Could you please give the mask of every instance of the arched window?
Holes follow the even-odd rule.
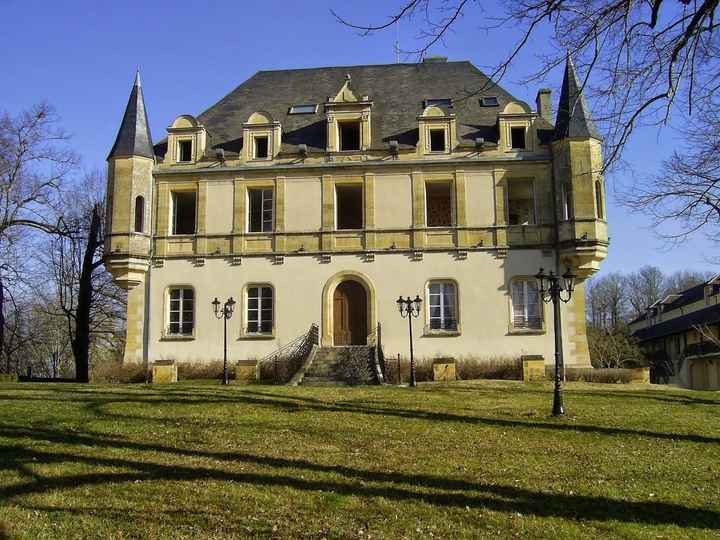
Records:
[[[145,205],[143,196],[137,196],[135,202],[135,212],[134,231],[138,233],[144,232],[144,213]]]
[[[598,219],[605,219],[604,214],[603,196],[602,191],[602,187],[601,183],[598,179],[595,183],[595,189],[596,203],[597,215]]]

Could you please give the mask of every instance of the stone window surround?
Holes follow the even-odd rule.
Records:
[[[508,306],[508,335],[541,335],[546,333],[546,327],[545,304],[539,294],[538,297],[538,303],[541,320],[541,328],[516,328],[514,325],[514,311],[512,293],[512,287],[515,282],[520,281],[525,281],[536,280],[535,276],[527,275],[516,275],[510,279],[507,286]]]
[[[190,341],[196,339],[197,319],[196,313],[197,309],[197,293],[194,286],[188,283],[181,283],[179,284],[173,284],[166,287],[163,296],[163,308],[162,327],[160,335],[160,341]],[[170,318],[170,297],[171,291],[179,289],[189,289],[193,291],[193,329],[191,333],[187,334],[175,334],[169,332]]]
[[[248,282],[243,286],[241,296],[240,309],[236,310],[238,313],[240,321],[240,333],[237,340],[273,340],[276,336],[276,307],[277,301],[276,294],[276,290],[273,284],[268,282]],[[249,301],[248,294],[248,290],[252,287],[269,287],[272,292],[272,330],[268,333],[264,333],[259,331],[251,333],[246,330],[249,321],[248,312]]]
[[[534,133],[532,129],[532,114],[502,114],[498,116],[500,138],[499,145],[504,152],[517,153],[534,152],[536,148],[536,143]],[[512,147],[511,129],[521,127],[525,128],[525,148],[521,149]]]
[[[348,154],[358,153],[367,151],[371,145],[371,110],[372,102],[358,102],[344,103],[326,103],[327,135],[327,151],[335,153]],[[357,150],[340,150],[340,123],[349,121],[358,121],[360,124],[360,148]]]
[[[432,278],[427,280],[424,286],[424,318],[423,333],[421,337],[459,337],[462,333],[462,329],[460,307],[460,289],[456,279],[448,277],[443,277],[439,278]],[[430,295],[429,291],[430,287],[433,283],[450,283],[454,285],[455,289],[455,308],[456,330],[436,329],[430,329]]]

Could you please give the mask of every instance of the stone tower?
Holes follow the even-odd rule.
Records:
[[[107,193],[107,215],[104,262],[117,283],[128,291],[127,326],[126,346],[124,356],[125,361],[142,362],[144,358],[144,340],[145,286],[151,253],[151,210],[152,206],[154,153],[138,70],[115,142],[108,156]]]
[[[585,327],[584,280],[596,272],[607,255],[608,237],[604,182],[602,174],[603,162],[601,137],[593,121],[571,58],[568,54],[566,63],[552,145],[553,168],[558,226],[558,252],[560,273],[568,266],[578,275],[578,284],[573,303],[569,305],[566,322],[570,330],[568,337],[571,355],[581,364],[585,362],[589,365],[589,355]]]

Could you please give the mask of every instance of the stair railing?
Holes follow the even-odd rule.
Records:
[[[317,324],[313,323],[305,334],[299,336],[277,350],[258,361],[258,369],[261,380],[271,381],[277,384],[287,383],[302,366],[314,346],[319,344],[319,328]]]
[[[367,337],[366,343],[371,349],[371,358],[373,365],[373,371],[378,384],[383,384],[385,376],[385,359],[382,344],[382,330],[381,323],[378,322],[377,326],[375,328]]]

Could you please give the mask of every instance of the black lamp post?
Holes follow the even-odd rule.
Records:
[[[416,368],[414,359],[412,329],[412,319],[419,317],[422,299],[417,294],[416,297],[413,301],[409,296],[405,299],[401,296],[398,298],[397,303],[399,311],[402,317],[408,319],[409,329],[410,355],[410,361],[411,375],[410,386],[415,388],[417,384],[416,377]]]
[[[223,378],[223,384],[228,386],[229,382],[227,360],[227,320],[231,318],[233,313],[235,302],[231,296],[223,305],[216,296],[212,304],[216,318],[223,319],[224,325],[224,355]]]
[[[553,302],[554,314],[555,354],[555,378],[553,404],[552,415],[556,416],[565,415],[562,391],[561,375],[564,363],[562,345],[560,301],[566,303],[571,299],[574,289],[576,276],[570,272],[569,267],[563,276],[556,275],[551,271],[546,275],[542,267],[536,276],[539,282],[539,290],[542,298],[545,303]]]

